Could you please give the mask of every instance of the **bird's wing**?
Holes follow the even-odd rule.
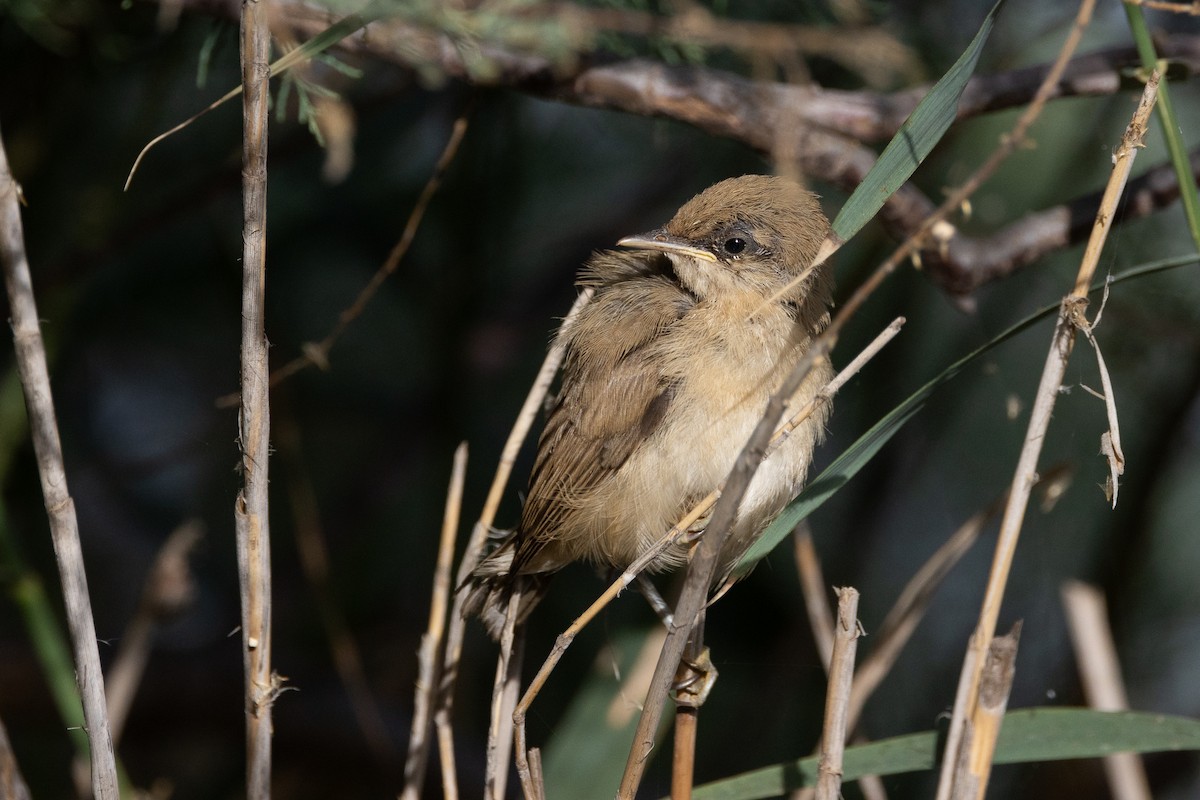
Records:
[[[547,544],[570,529],[572,518],[593,492],[600,488],[657,429],[670,410],[675,384],[657,366],[655,344],[690,306],[693,300],[676,286],[653,276],[621,283],[598,292],[565,340],[568,352],[562,387],[542,435],[516,539],[513,572],[530,572],[562,566],[537,559]]]

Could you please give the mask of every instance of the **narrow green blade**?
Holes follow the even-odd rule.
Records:
[[[1000,344],[1058,310],[1058,303],[1042,308],[1010,327],[985,344],[952,364],[896,407],[857,440],[806,487],[769,526],[742,558],[734,572],[738,575],[743,575],[788,536],[796,524],[818,508],[865,466],[898,430],[921,409],[935,390],[956,376],[968,365]],[[1190,254],[1143,265],[1112,277],[1109,283],[1113,285],[1131,279],[1196,262],[1200,256]],[[1093,292],[1103,287],[1101,283],[1092,287]]]
[[[993,762],[1003,764],[1095,758],[1118,752],[1142,753],[1183,750],[1200,750],[1200,720],[1140,712],[1107,712],[1077,708],[1034,708],[1012,711],[1005,715]],[[849,781],[868,775],[887,775],[931,769],[935,763],[937,733],[929,731],[846,748],[843,766],[843,779]],[[695,800],[746,800],[778,796],[816,783],[818,758],[814,757],[783,763],[698,787],[694,793]]]
[[[1004,0],[999,0],[987,15],[973,40],[956,62],[921,101],[885,149],[873,167],[842,208],[832,225],[833,234],[842,242],[847,241],[875,216],[886,200],[905,183],[942,137],[956,117],[959,98],[973,73],[985,43],[994,25],[995,18]]]

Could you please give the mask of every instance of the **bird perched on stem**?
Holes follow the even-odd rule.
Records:
[[[832,289],[828,266],[812,264],[829,226],[815,195],[784,178],[750,175],[719,182],[687,202],[664,227],[618,242],[626,251],[597,252],[583,267],[577,283],[594,288],[594,297],[557,336],[566,349],[561,386],[542,433],[520,521],[514,532],[480,563],[469,582],[468,613],[479,613],[495,636],[502,629],[512,591],[521,586],[521,620],[540,596],[545,577],[577,559],[623,569],[655,543],[691,508],[721,484],[762,415],[770,395],[828,323]],[[739,507],[737,519],[719,557],[718,581],[724,580],[749,546],[802,485],[829,412],[824,403],[761,465]],[[810,399],[832,376],[831,366],[823,359],[813,368],[792,403]],[[649,564],[652,572],[679,566],[687,559],[687,545],[675,545]],[[692,529],[698,533],[708,521],[702,518]]]

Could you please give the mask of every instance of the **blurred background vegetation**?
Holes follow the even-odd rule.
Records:
[[[477,514],[505,437],[557,321],[574,299],[573,272],[591,251],[664,222],[681,202],[722,177],[776,168],[758,152],[676,122],[541,100],[519,89],[468,85],[425,62],[407,67],[333,50],[278,102],[270,139],[267,330],[276,367],[324,336],[392,249],[457,117],[470,107],[470,127],[405,260],[331,353],[329,370],[307,369],[273,392],[274,664],[292,689],[275,706],[275,787],[279,798],[381,797],[398,791],[445,488],[455,445],[471,443],[463,532]],[[102,659],[110,659],[138,605],[148,568],[171,530],[195,518],[207,532],[194,557],[194,598],[160,630],[118,754],[135,784],[176,799],[238,797],[243,781],[243,699],[232,510],[237,484],[236,412],[216,402],[237,388],[240,278],[240,103],[228,103],[150,152],[127,192],[121,186],[141,146],[239,82],[237,22],[220,3],[4,0],[0,4],[0,131],[25,197],[26,238],[47,339],[72,495],[77,503]],[[1042,459],[1070,469],[1070,487],[1052,509],[1029,514],[1000,626],[1025,620],[1011,707],[1083,703],[1058,596],[1062,580],[1079,577],[1105,588],[1133,708],[1200,716],[1200,636],[1200,289],[1192,267],[1123,284],[1111,296],[1097,335],[1113,375],[1128,468],[1115,512],[1102,495],[1104,406],[1081,387],[1099,385],[1093,358],[1076,353]],[[1010,479],[1051,328],[1047,320],[965,371],[811,521],[828,582],[861,590],[860,618],[869,635],[907,580],[957,526],[1000,494]],[[819,731],[825,677],[808,632],[791,553],[785,546],[711,610],[706,631],[721,678],[700,719],[698,782],[810,753]],[[958,357],[1070,289],[1081,247],[1057,252],[959,302],[907,267],[870,301],[834,354],[841,364],[897,314],[910,320],[898,340],[839,396],[820,461],[825,464],[896,404]],[[71,746],[17,604],[23,581],[39,575],[55,605],[60,599],[31,445],[12,434],[3,440],[3,603],[0,615],[0,713],[36,798],[69,797]],[[1135,95],[1056,100],[1032,131],[1037,146],[1015,155],[975,198],[967,229],[979,232],[1102,187]],[[987,534],[940,589],[929,616],[865,713],[864,730],[872,739],[933,728],[949,705],[991,557]],[[576,643],[529,718],[531,740],[547,745],[551,797],[612,796],[611,763],[583,765],[581,748],[554,742],[585,682],[607,687],[606,702],[626,706],[613,674],[631,632],[654,624],[639,598],[626,595]],[[830,88],[900,90],[940,76],[973,36],[985,10],[972,1],[907,2],[862,7],[912,58],[906,71],[867,77],[823,56],[787,72]],[[1053,59],[1075,6],[1010,0],[983,55],[982,74]],[[478,625],[471,625],[455,727],[464,793],[479,787],[494,650]],[[914,179],[934,201],[985,158],[1018,112],[1008,110],[958,124]],[[1103,797],[1103,773],[1095,761],[997,768],[991,797]],[[1114,229],[1101,268],[1116,270],[1193,249],[1178,205]],[[323,596],[352,636],[385,731],[384,747],[365,738],[334,665]],[[762,65],[735,52],[612,32],[586,44],[618,58],[634,54],[761,75]],[[528,658],[536,660],[602,585],[586,566],[562,574],[533,621]],[[845,27],[838,3],[756,0],[712,9],[748,20]],[[343,176],[299,115],[301,97],[321,102],[318,84],[333,91],[353,135],[324,138],[353,152]],[[841,298],[896,244],[871,226],[836,258]],[[1196,757],[1177,753],[1147,759],[1157,798],[1200,794]],[[1131,41],[1120,4],[1103,2],[1080,52]],[[316,524],[329,552],[325,595],[302,569],[296,530]],[[1174,84],[1185,138],[1200,142],[1200,106],[1194,81]],[[24,412],[8,355],[0,425],[19,434]],[[931,777],[911,774],[884,781],[892,798],[931,796]],[[528,446],[497,522],[512,525],[530,455]],[[579,41],[542,32],[534,38],[550,58],[569,60]],[[1195,17],[1151,13],[1153,29],[1200,35]],[[1153,127],[1134,174],[1166,159],[1159,131]],[[645,797],[667,793],[666,758],[645,782]],[[816,183],[831,218],[846,195],[841,188]]]

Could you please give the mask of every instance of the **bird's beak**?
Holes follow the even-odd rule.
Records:
[[[691,243],[678,237],[671,236],[662,228],[643,234],[626,237],[618,241],[618,246],[636,249],[661,251],[665,253],[682,255],[709,262],[717,262],[715,255],[708,250],[697,247]]]

